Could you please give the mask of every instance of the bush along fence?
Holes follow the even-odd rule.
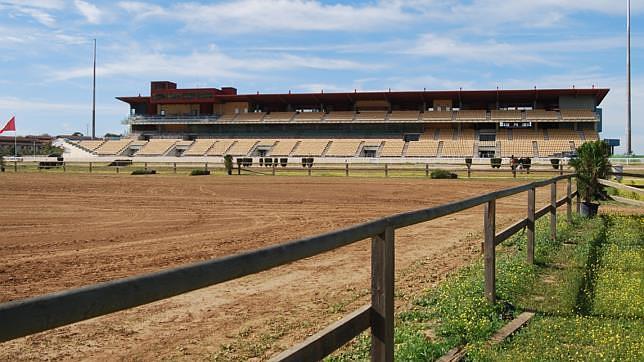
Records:
[[[394,281],[395,233],[397,229],[432,220],[480,205],[484,205],[484,243],[485,295],[490,303],[496,302],[495,277],[495,246],[527,226],[528,232],[528,263],[534,263],[534,222],[549,213],[551,239],[556,237],[556,208],[567,204],[566,215],[570,222],[572,217],[572,200],[577,195],[577,210],[579,206],[578,193],[570,191],[574,175],[565,175],[505,189],[435,207],[402,213],[327,233],[237,254],[160,271],[21,300],[0,304],[0,342],[13,339],[141,305],[238,278],[326,252],[371,237],[371,302],[353,312],[296,346],[276,356],[272,360],[287,361],[320,360],[368,328],[371,333],[371,359],[375,361],[392,361],[394,350]],[[527,216],[497,234],[495,220],[496,200],[528,191]],[[536,188],[551,187],[550,204],[535,211]],[[566,195],[557,201],[557,183],[567,181]]]

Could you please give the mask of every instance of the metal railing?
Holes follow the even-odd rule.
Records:
[[[567,220],[572,221],[572,198],[577,195],[577,210],[579,210],[579,196],[571,188],[573,175],[564,175],[545,180],[505,189],[434,207],[406,212],[318,235],[246,252],[160,271],[6,303],[0,305],[0,342],[13,339],[156,301],[252,274],[339,248],[371,237],[371,303],[360,308],[296,346],[275,356],[272,360],[296,361],[321,359],[367,329],[371,330],[371,358],[375,361],[392,361],[394,348],[394,285],[395,233],[397,229],[425,222],[484,204],[484,247],[485,295],[492,304],[496,300],[495,277],[495,247],[523,228],[527,227],[527,263],[534,263],[535,220],[550,213],[550,238],[556,238],[556,208],[567,204]],[[496,233],[496,200],[528,191],[527,216],[500,232]],[[536,188],[551,186],[550,204],[535,211]],[[556,184],[567,179],[566,195],[557,201]]]

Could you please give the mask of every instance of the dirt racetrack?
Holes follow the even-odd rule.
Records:
[[[518,184],[512,181],[486,181],[324,177],[222,177],[83,175],[21,173],[0,175],[0,303],[221,256],[310,235],[404,211],[432,206]],[[265,359],[319,330],[368,300],[369,243],[362,241],[343,248],[279,268],[151,304],[0,344],[0,360],[63,359],[156,360],[160,359],[217,360]],[[403,308],[405,301],[477,256],[482,225],[482,206],[467,211],[397,231],[396,258],[397,308]],[[525,214],[526,194],[501,200],[497,204],[497,227],[501,227]],[[547,204],[549,188],[537,191],[537,207]],[[561,183],[559,196],[566,186]]]

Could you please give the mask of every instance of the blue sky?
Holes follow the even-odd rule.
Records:
[[[464,0],[312,1],[306,0],[162,1],[0,0],[0,124],[15,113],[19,134],[84,132],[91,119],[91,74],[92,38],[98,38],[97,115],[97,134],[125,131],[121,121],[128,114],[128,106],[113,97],[149,94],[149,80],[172,80],[181,87],[234,86],[242,93],[367,90],[470,89],[558,88],[598,86],[612,88],[604,103],[604,138],[623,138],[625,125],[625,0],[514,0],[510,1]],[[644,0],[632,0],[633,125],[634,151],[644,154],[644,60]]]

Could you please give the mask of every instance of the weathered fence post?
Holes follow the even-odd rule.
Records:
[[[428,177],[429,175],[429,164],[425,164],[425,176]]]
[[[349,165],[347,162],[345,165],[345,176],[349,176]]]
[[[577,194],[576,195],[576,211],[579,215],[580,211],[581,197],[579,191],[578,186],[576,189]]]
[[[205,171],[208,171],[208,162],[205,162],[205,169],[204,167]]]
[[[272,168],[272,176],[275,176],[276,174],[276,164],[273,163]]]
[[[311,177],[311,171],[312,173],[311,168],[313,167],[308,167],[307,173],[309,177],[310,175]]]
[[[63,169],[64,174],[66,171],[66,163],[64,160],[62,163]]]
[[[386,162],[384,166],[385,177],[388,177],[388,165]]]
[[[393,361],[394,349],[394,257],[394,227],[388,226],[382,234],[372,237],[371,264],[371,299],[372,307],[371,342],[371,361]]]
[[[492,200],[485,204],[484,215],[484,269],[485,285],[484,287],[485,295],[490,303],[495,303],[496,299],[495,290],[495,213],[496,200]]]
[[[119,171],[120,167],[118,166],[116,166],[116,173],[119,174]]]
[[[175,162],[173,162],[173,173],[176,174],[177,172],[177,163]]]
[[[14,161],[14,172],[18,172],[17,161]]]
[[[550,237],[553,241],[556,240],[556,217],[557,207],[556,202],[557,202],[556,198],[557,192],[556,188],[557,186],[557,182],[553,182],[551,185],[551,197],[550,220]]]
[[[568,223],[572,223],[572,201],[571,197],[572,191],[572,177],[569,176],[567,180],[567,221]]]
[[[144,164],[144,170],[146,170],[147,172],[148,168],[148,164],[146,161]]]
[[[527,260],[528,264],[534,264],[534,253],[535,231],[535,203],[536,189],[532,187],[528,192],[528,200],[527,223]]]
[[[92,173],[92,162],[89,162],[89,173]]]

